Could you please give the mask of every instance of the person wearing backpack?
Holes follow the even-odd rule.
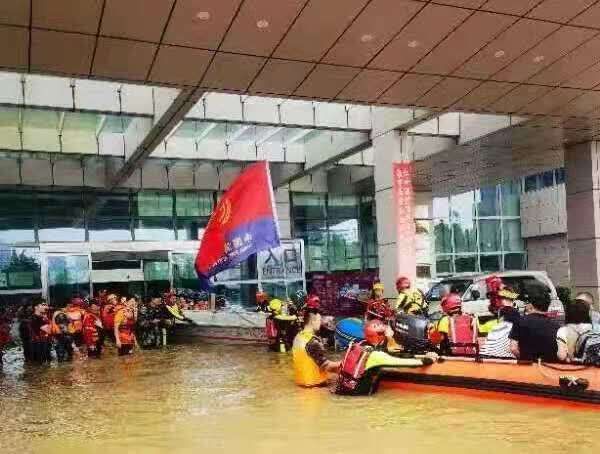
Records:
[[[580,341],[592,331],[592,325],[589,307],[585,302],[576,300],[566,305],[565,316],[566,324],[559,329],[556,336],[557,348],[557,356],[560,361],[570,362],[577,358],[577,345],[581,343]]]
[[[442,354],[457,356],[475,356],[478,352],[478,338],[477,319],[472,315],[462,313],[462,301],[460,296],[455,293],[450,293],[443,298],[441,304],[442,309],[445,315],[439,320],[430,333],[430,339],[433,344],[439,344]]]

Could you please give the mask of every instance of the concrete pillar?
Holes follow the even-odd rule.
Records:
[[[373,137],[373,145],[375,157],[375,169],[374,173],[378,234],[379,276],[386,289],[386,296],[391,297],[395,295],[395,281],[398,276],[398,259],[403,247],[409,247],[417,249],[414,261],[414,268],[411,274],[415,275],[417,264],[431,265],[433,258],[426,259],[423,255],[427,248],[423,241],[417,242],[417,235],[412,243],[407,243],[405,238],[398,238],[396,226],[396,203],[394,199],[393,182],[393,166],[394,162],[410,161],[417,162],[424,159],[428,156],[455,145],[456,141],[443,137],[418,136],[403,134],[395,129],[386,133]],[[412,215],[414,220],[431,220],[431,188],[414,187],[414,204]]]
[[[571,283],[576,292],[583,291],[589,291],[595,296],[597,304],[600,286],[600,269],[599,265],[600,253],[600,142],[589,142],[568,148],[565,153],[565,161],[567,176],[567,220]]]
[[[290,208],[291,210],[289,191],[287,187],[277,188],[275,192],[275,199],[280,231],[280,236],[282,240],[291,239],[291,217]]]

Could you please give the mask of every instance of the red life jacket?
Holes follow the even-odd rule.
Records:
[[[348,348],[341,364],[336,386],[336,392],[340,394],[351,394],[355,392],[359,384],[360,380],[364,374],[367,361],[372,351],[371,347],[364,342],[352,342]]]
[[[458,315],[449,316],[449,328],[448,339],[450,346],[451,354],[459,356],[472,356],[478,354],[477,331],[477,325],[475,317],[465,314]]]
[[[100,330],[101,328],[97,325],[101,324],[100,319],[97,315],[88,312],[84,315],[83,320],[83,337],[84,343],[88,346],[95,346],[98,341],[100,337]]]
[[[274,320],[272,317],[268,317],[266,320],[265,330],[267,338],[270,340],[274,340],[278,338],[278,331]]]
[[[133,313],[130,317],[126,314],[125,309],[121,309],[120,312],[123,311],[124,316],[124,320],[120,323],[118,331],[119,331],[119,338],[120,342],[124,345],[133,345],[135,338],[135,329],[136,323]]]

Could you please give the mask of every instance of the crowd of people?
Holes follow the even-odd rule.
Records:
[[[136,348],[154,348],[167,344],[167,337],[174,326],[177,319],[184,320],[179,304],[180,298],[174,293],[155,294],[142,304],[136,296],[119,295],[103,290],[90,300],[77,295],[71,298],[64,307],[51,307],[46,300],[40,298],[27,305],[21,305],[14,314],[4,308],[0,314],[0,365],[4,348],[12,339],[11,332],[12,324],[17,323],[25,361],[40,364],[47,364],[54,360],[61,362],[71,361],[75,356],[97,359],[101,358],[105,346],[110,344],[115,346],[120,356],[132,354]]]

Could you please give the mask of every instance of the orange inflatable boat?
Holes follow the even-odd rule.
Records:
[[[496,360],[488,359],[477,361],[472,358],[463,358],[451,357],[444,358],[430,366],[412,369],[405,368],[401,369],[383,368],[381,378],[383,382],[403,382],[417,384],[432,385],[516,394],[580,402],[600,405],[600,368],[582,365],[535,363],[510,360]]]

